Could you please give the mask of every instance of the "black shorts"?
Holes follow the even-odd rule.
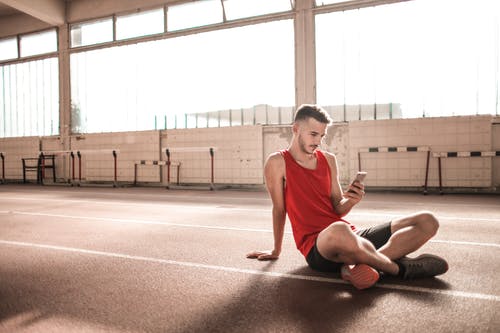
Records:
[[[375,247],[377,249],[383,246],[388,240],[392,236],[391,227],[392,222],[388,222],[376,226],[364,229],[361,229],[355,232],[358,235],[369,240]],[[308,254],[306,258],[307,263],[312,269],[324,272],[339,272],[341,267],[344,264],[340,263],[331,261],[323,257],[319,252],[315,242],[315,244]]]

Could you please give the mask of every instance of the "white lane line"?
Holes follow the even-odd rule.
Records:
[[[483,246],[500,248],[500,244],[492,243],[473,242],[463,241],[442,240],[441,240],[430,240],[430,242],[436,243],[451,244],[458,245],[477,246]]]
[[[0,244],[8,246],[29,247],[34,248],[99,256],[161,264],[213,270],[246,274],[259,275],[282,278],[330,283],[337,284],[349,284],[339,278],[332,278],[285,273],[264,271],[248,269],[244,269],[233,267],[203,264],[193,262],[179,261],[140,256],[129,255],[125,254],[92,250],[51,245],[12,241],[4,240],[0,240]],[[500,296],[495,295],[454,290],[443,290],[421,287],[378,283],[376,287],[385,289],[406,291],[431,294],[439,294],[454,297],[459,297],[489,301],[500,302]]]
[[[146,198],[150,197],[156,199],[160,198],[165,199],[177,199],[181,198],[192,199],[204,199],[211,198],[213,193],[209,195],[200,195],[200,193],[204,194],[208,191],[199,191],[187,189],[186,191],[178,191],[181,195],[176,192],[171,192],[165,191],[158,194],[153,193],[129,192],[121,192],[119,196],[132,199],[137,198]],[[44,198],[35,197],[41,195],[48,195],[53,196],[60,195],[65,197],[76,194],[72,191],[62,191],[52,190],[45,192],[41,189],[36,195],[33,191],[28,191],[20,195],[19,192],[10,191],[1,199],[22,200],[47,200]],[[224,194],[218,193],[214,198],[226,200],[252,200],[265,202],[271,204],[271,200],[263,186],[263,191],[256,191],[256,194],[252,196],[231,196],[229,191]],[[382,202],[384,206],[399,208],[401,204],[388,203],[385,195],[377,195],[377,192],[374,192],[374,197],[364,199],[364,203],[376,205],[378,208]],[[462,207],[466,207],[486,209],[490,208],[498,208],[498,203],[485,203],[477,204],[463,201],[465,202],[457,203]],[[413,202],[410,201],[412,206],[421,207],[425,211],[429,205],[429,202],[419,202],[417,194],[417,199]],[[450,205],[458,205],[456,203],[442,202],[432,201],[432,207],[450,207]],[[107,197],[116,199],[116,193],[108,193],[100,194],[105,201]],[[76,199],[68,199],[77,202],[87,202],[86,200]],[[82,192],[92,197],[93,192]],[[33,198],[26,198],[25,195],[36,196]],[[60,199],[48,199],[51,200],[62,200]],[[194,200],[198,202],[199,200]]]
[[[7,214],[7,213],[12,214],[34,216],[52,217],[56,218],[67,219],[72,219],[96,221],[102,221],[116,223],[144,224],[151,225],[157,225],[181,227],[192,228],[197,228],[221,230],[240,231],[257,232],[261,232],[272,233],[272,230],[265,229],[249,228],[242,228],[210,225],[190,224],[169,222],[148,220],[131,219],[113,218],[101,217],[79,216],[68,215],[60,214],[52,214],[33,212],[11,211],[0,211],[0,213]],[[290,233],[292,232],[286,231],[284,233]]]
[[[136,202],[110,201],[83,200],[63,199],[50,199],[42,198],[44,199],[30,198],[1,198],[3,199],[19,201],[20,200],[31,201],[50,202],[72,204],[87,204],[109,206],[110,204],[114,206],[139,207],[145,207],[149,206],[174,208],[185,209],[191,209],[196,208],[196,210],[220,211],[222,209],[226,209],[232,211],[253,211],[251,212],[259,211],[269,213],[271,212],[271,207],[267,208],[263,208],[239,207],[234,205],[207,203],[197,202],[195,201],[191,204],[163,201],[165,202],[148,202],[140,203]]]
[[[61,202],[77,204],[90,204],[103,205],[107,206],[112,203],[115,206],[139,207],[150,206],[158,206],[183,209],[192,209],[196,206],[196,210],[219,211],[222,209],[226,209],[230,211],[240,211],[263,212],[271,214],[272,206],[259,208],[255,207],[237,207],[236,205],[229,207],[223,204],[206,203],[194,202],[190,204],[171,202],[160,202],[152,203],[150,202],[138,203],[107,201],[81,200],[66,199],[28,198],[13,198],[3,197],[2,199],[14,200],[39,201],[45,201],[61,203]],[[393,218],[400,218],[412,213],[413,212],[395,213],[381,213],[371,212],[367,213],[361,212],[352,212],[346,217],[349,218],[353,216],[366,217],[373,217],[386,219]],[[483,218],[477,217],[472,218],[457,216],[448,216],[435,214],[439,220],[465,221],[470,222],[500,222],[500,217]]]
[[[457,221],[480,222],[500,222],[500,218],[475,218],[477,217],[469,218],[465,217],[445,216],[435,214],[438,220],[452,220]],[[369,213],[357,212],[353,212],[347,216],[357,216],[370,217],[374,216],[379,217],[396,218],[403,217],[407,215],[411,214],[410,212],[406,214],[402,214],[380,213]]]
[[[233,227],[210,225],[191,224],[146,220],[130,219],[112,218],[100,217],[78,216],[58,214],[37,213],[33,212],[9,211],[0,211],[0,214],[13,214],[33,216],[53,217],[63,219],[74,219],[96,221],[102,221],[116,223],[147,224],[145,225],[158,225],[179,227],[220,230],[251,232],[271,233],[274,231],[270,229],[246,228]],[[478,246],[500,248],[500,244],[493,243],[475,242],[431,239],[430,242],[435,243],[451,244],[455,245]],[[285,234],[292,234],[292,232],[286,229]]]

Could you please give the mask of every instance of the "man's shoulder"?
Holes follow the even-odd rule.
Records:
[[[283,161],[283,152],[281,151],[276,151],[273,153],[269,154],[269,156],[267,156],[267,161]]]
[[[336,157],[335,154],[324,150],[321,150],[321,151],[326,158],[329,159],[333,160],[337,158]]]
[[[282,151],[276,151],[278,152],[274,152],[268,155],[266,162],[266,164],[268,167],[279,168],[285,165],[285,161],[283,156]]]
[[[322,151],[322,152],[325,157],[325,158],[330,166],[331,167],[335,167],[337,163],[335,154],[326,151]]]
[[[283,158],[283,153],[284,151],[279,150],[281,151],[276,151],[268,155],[268,159],[278,159]]]

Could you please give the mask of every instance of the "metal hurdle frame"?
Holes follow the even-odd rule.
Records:
[[[82,166],[81,168],[82,153],[85,154],[89,154],[93,153],[102,154],[110,153],[111,151],[113,158],[113,168],[114,172],[113,183],[113,187],[117,187],[118,186],[117,175],[117,161],[118,153],[121,151],[117,149],[93,149],[95,150],[89,149],[91,150],[80,150],[76,151],[78,159],[78,168],[79,174],[77,186],[81,186],[81,182],[82,174],[81,176]]]
[[[163,180],[163,175],[161,166],[170,165],[178,166],[177,167],[177,185],[179,185],[179,171],[181,164],[182,163],[166,161],[152,160],[141,160],[139,161],[135,161],[134,164],[134,181],[133,185],[137,187],[138,166],[141,165],[155,165],[160,166],[159,173],[160,171],[160,181],[162,184]],[[170,170],[168,167],[168,182],[171,181],[170,180]],[[168,189],[169,187],[169,183],[168,183],[167,184],[166,188]]]
[[[167,157],[167,189],[170,189],[170,176],[171,172],[170,167],[172,166],[173,162],[171,162],[171,152],[204,152],[208,151],[210,158],[210,169],[211,167],[210,176],[210,189],[211,191],[215,190],[214,179],[214,164],[215,152],[219,149],[216,147],[179,147],[177,148],[165,148],[165,153]],[[177,172],[177,183],[179,186],[179,174],[180,162],[174,162],[175,163],[179,163],[177,167],[178,167]]]
[[[5,184],[6,183],[5,176],[5,157],[3,152],[0,152],[1,163],[2,169],[2,177],[0,181],[1,184]]]
[[[454,151],[452,152],[432,152],[432,156],[438,159],[438,163],[439,185],[439,191],[442,196],[444,194],[443,190],[442,181],[442,167],[441,158],[452,158],[475,157],[491,157],[491,158],[500,156],[500,151],[468,151],[462,152]],[[428,173],[428,166],[427,171]]]
[[[424,188],[423,193],[425,195],[427,194],[428,182],[428,175],[431,149],[427,146],[388,146],[386,147],[375,147],[359,148],[358,153],[358,171],[362,171],[361,164],[361,153],[371,153],[386,152],[390,153],[405,152],[427,152],[426,163],[426,174],[424,183],[423,188]]]
[[[70,158],[71,168],[70,182],[71,186],[81,186],[82,180],[82,154],[89,154],[94,153],[101,154],[112,153],[113,157],[114,168],[113,187],[118,187],[117,176],[117,154],[121,151],[117,149],[90,149],[88,150],[71,150],[49,151],[40,151],[40,154],[52,154],[56,155],[61,154],[69,154]],[[78,181],[76,180],[75,169],[75,152],[78,159]]]
[[[166,166],[167,164],[167,184],[166,189],[170,189],[171,170],[171,166],[175,166],[177,167],[176,178],[176,183],[179,187],[180,183],[180,172],[181,162],[172,162],[170,158],[170,150],[166,147],[165,152],[165,153],[167,157]]]

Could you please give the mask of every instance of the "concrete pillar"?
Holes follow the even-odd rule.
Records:
[[[296,106],[306,103],[316,103],[316,79],[315,56],[315,24],[313,10],[314,4],[314,0],[295,0],[295,11],[296,13],[294,26],[295,32],[295,78],[296,96],[295,98]]]
[[[69,33],[68,25],[66,24],[58,27],[59,62],[59,94],[60,98],[59,113],[60,135],[62,147],[66,150],[70,149],[70,145],[69,138],[71,134],[71,107],[70,84],[70,70],[69,47]]]

